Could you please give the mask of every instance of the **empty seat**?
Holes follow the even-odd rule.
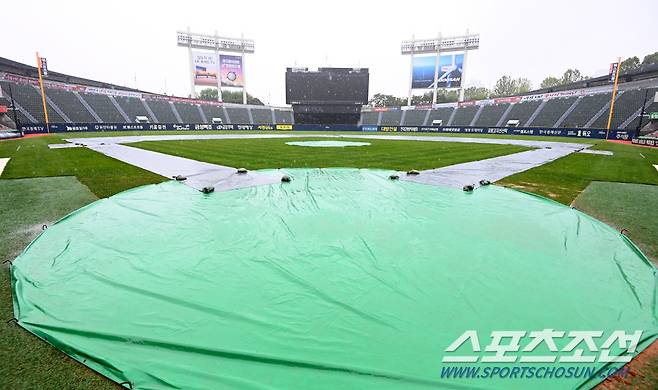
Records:
[[[424,124],[424,120],[429,110],[407,110],[404,117],[403,125],[416,126],[421,126]]]
[[[181,118],[184,123],[204,123],[203,119],[196,104],[187,103],[183,102],[175,102],[173,103]]]
[[[401,110],[389,110],[391,111],[386,111],[382,112],[381,125],[387,125],[396,126],[400,125],[401,120],[402,112]]]
[[[92,108],[104,123],[121,123],[126,122],[124,118],[106,95],[89,93],[81,93],[80,95]]]
[[[474,126],[492,127],[497,125],[500,119],[504,113],[508,108],[510,104],[508,103],[497,104],[485,105],[482,110]]]
[[[65,114],[72,122],[85,123],[94,123],[98,122],[95,118],[80,101],[74,93],[63,89],[53,88],[46,88],[46,94]]]
[[[225,107],[229,117],[231,123],[236,124],[249,124],[251,123],[247,109],[248,108],[242,107]]]
[[[568,97],[564,98],[555,98],[548,100],[541,110],[529,126],[538,127],[553,127],[559,119],[571,106],[577,98],[575,97]]]
[[[115,97],[115,99],[126,114],[131,122],[135,122],[137,116],[147,116],[151,122],[157,122],[157,120],[150,115],[144,106],[143,102],[138,98],[122,96]],[[160,119],[159,116],[157,119]]]
[[[254,124],[272,124],[272,113],[271,109],[264,109],[252,108],[251,111],[253,119]]]

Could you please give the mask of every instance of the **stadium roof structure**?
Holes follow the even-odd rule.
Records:
[[[539,89],[520,94],[521,96],[533,94],[547,93],[594,87],[610,85],[610,79],[608,75],[594,77],[580,81],[547,88]],[[652,63],[643,66],[637,70],[625,73],[619,75],[619,83],[624,83],[649,79],[658,78],[658,64]]]
[[[52,71],[49,70],[48,75],[43,77],[44,79],[58,82],[82,85],[104,88],[121,90],[139,92],[144,92],[137,89],[131,88],[109,83],[79,77]],[[5,72],[33,78],[38,78],[38,71],[36,67],[25,64],[5,58],[0,57],[0,72]]]

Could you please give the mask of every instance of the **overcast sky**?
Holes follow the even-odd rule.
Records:
[[[643,56],[658,50],[658,34],[655,29],[658,4],[656,0],[597,1],[565,0],[544,1],[524,0],[494,1],[338,1],[150,1],[13,1],[3,17],[4,37],[1,44],[0,56],[34,65],[36,49],[47,59],[51,70],[142,89],[147,91],[185,96],[189,94],[187,49],[176,47],[176,31],[189,27],[195,32],[239,37],[241,33],[255,41],[255,54],[246,56],[247,91],[266,102],[277,105],[285,104],[284,68],[292,66],[309,67],[327,66],[370,68],[370,95],[378,92],[407,96],[409,77],[409,57],[400,55],[400,42],[414,34],[418,38],[434,37],[440,32],[445,36],[463,34],[467,29],[481,35],[481,48],[469,55],[465,78],[466,85],[491,87],[502,74],[529,78],[536,88],[546,75],[560,75],[566,68],[576,67],[589,76],[607,73],[608,64],[618,57]]]

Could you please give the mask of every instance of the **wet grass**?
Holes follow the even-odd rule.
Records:
[[[658,163],[658,149],[653,149],[608,142],[599,142],[591,149],[612,151],[614,156],[575,153],[539,167],[504,178],[498,184],[538,194],[568,205],[593,181],[598,181],[658,185],[658,171],[652,166]]]
[[[233,167],[244,167],[248,169],[283,168],[308,168],[343,167],[388,169],[405,171],[412,169],[421,170],[496,157],[527,150],[531,148],[509,145],[474,144],[462,143],[351,139],[345,138],[340,141],[370,142],[370,146],[352,147],[309,147],[286,145],[291,139],[269,139],[199,140],[171,141],[159,141],[131,143],[131,146],[197,160]],[[303,140],[327,140],[311,137]]]

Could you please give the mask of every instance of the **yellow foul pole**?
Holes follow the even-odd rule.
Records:
[[[608,120],[606,130],[606,139],[607,141],[612,119],[615,101],[617,91],[619,72],[620,74],[621,59],[619,56],[617,63],[617,67],[616,69],[611,100]]]
[[[49,134],[49,122],[46,102],[45,93],[43,85],[42,70],[42,62],[38,52],[36,52],[36,56],[38,72],[40,88],[43,108],[47,131]]]

